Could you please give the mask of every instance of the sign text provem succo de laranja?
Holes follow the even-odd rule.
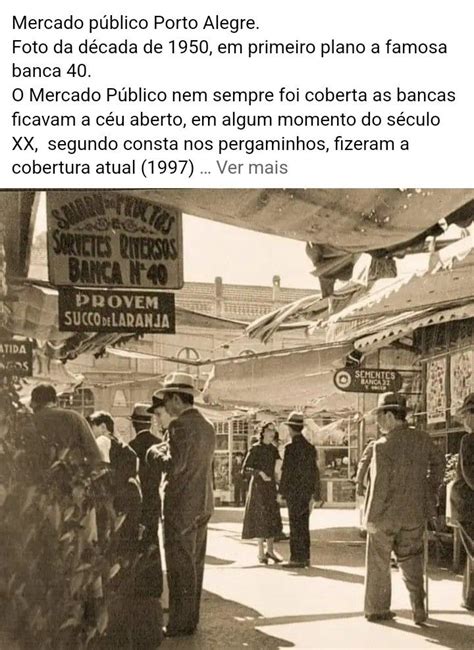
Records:
[[[175,334],[175,307],[174,294],[170,292],[130,291],[78,289],[61,286],[58,290],[59,330],[64,331],[91,332],[95,331],[108,332],[138,332]]]

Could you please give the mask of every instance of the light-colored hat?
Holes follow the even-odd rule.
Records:
[[[474,413],[474,391],[465,397],[462,405],[456,410],[455,417],[458,418],[462,417],[468,413]]]
[[[171,392],[175,392],[195,396],[199,395],[199,391],[194,387],[194,377],[190,374],[182,372],[174,372],[167,375],[164,380],[162,388],[154,394],[154,397],[162,399],[165,394]]]
[[[304,417],[303,413],[295,411],[294,411],[289,414],[288,418],[284,423],[284,424],[297,428],[303,428],[304,426]]]

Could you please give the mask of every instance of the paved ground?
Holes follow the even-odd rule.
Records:
[[[392,607],[398,614],[394,622],[380,624],[367,623],[362,614],[364,561],[364,543],[358,535],[358,512],[349,510],[314,510],[312,517],[312,568],[304,570],[287,571],[277,566],[262,566],[257,563],[255,543],[240,541],[242,509],[222,508],[217,510],[210,525],[201,628],[194,638],[165,641],[162,647],[166,649],[263,648],[474,648],[474,615],[460,608],[461,576],[455,576],[448,570],[433,566],[430,570],[430,618],[427,626],[421,628],[412,624],[407,595],[398,571],[394,571]],[[283,556],[288,557],[288,543],[281,543],[277,547]]]

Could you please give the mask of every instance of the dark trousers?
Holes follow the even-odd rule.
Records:
[[[463,588],[462,592],[463,598],[463,605],[470,609],[474,609],[474,526],[474,522],[462,522],[459,526],[461,538],[466,552],[466,561],[463,579]]]
[[[236,480],[234,486],[234,502],[236,506],[245,505],[246,498],[248,485],[246,481]]]
[[[162,565],[158,533],[159,518],[158,513],[148,513],[143,517],[142,522],[144,526],[143,536],[139,544],[140,557],[135,567],[135,590],[137,595],[143,595],[157,598],[161,597],[163,589],[163,584]]]
[[[306,498],[296,497],[288,497],[287,501],[289,517],[290,533],[290,557],[291,561],[300,562],[308,562],[310,559],[310,535],[309,526],[310,508],[309,510],[310,497]]]
[[[172,631],[194,631],[198,624],[205,560],[207,537],[207,522],[183,534],[170,523],[165,522],[164,533],[164,541],[169,591],[169,615],[168,628]]]

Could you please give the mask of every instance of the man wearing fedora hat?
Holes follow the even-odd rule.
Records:
[[[119,645],[130,642],[134,648],[150,648],[159,646],[163,638],[162,624],[163,620],[160,598],[163,586],[162,568],[158,537],[158,527],[160,512],[159,492],[155,488],[154,477],[148,470],[145,459],[148,448],[157,440],[150,432],[151,416],[147,411],[149,404],[137,403],[133,408],[130,418],[136,437],[129,443],[128,448],[134,459],[135,467],[138,459],[138,469],[141,491],[137,485],[139,499],[131,490],[131,484],[122,484],[122,491],[117,500],[118,511],[128,515],[124,523],[130,533],[129,537],[121,535],[124,551],[128,552],[129,564],[120,573],[126,587],[113,600],[111,631],[111,640]],[[121,466],[120,475],[124,474],[131,464],[131,457],[121,454],[117,460]],[[134,516],[140,500],[139,516]],[[112,453],[111,447],[111,464],[113,464]]]
[[[169,423],[171,419],[165,408],[161,390],[156,390],[152,396],[152,404],[148,409],[148,413],[155,417],[160,429],[159,437],[163,440],[167,440]]]
[[[194,406],[194,399],[198,392],[195,388],[192,374],[175,372],[167,376],[158,395],[163,400],[166,411],[173,418],[169,425],[169,443],[170,459],[164,493],[164,538],[169,590],[169,620],[165,632],[166,636],[184,636],[193,634],[198,627],[207,537],[207,525],[213,511],[214,503],[212,476],[212,465],[215,447],[215,431],[213,426]]]
[[[293,411],[285,422],[289,429],[291,440],[285,447],[279,492],[287,500],[290,528],[290,560],[282,565],[285,568],[303,568],[310,566],[310,537],[309,522],[312,500],[320,500],[320,481],[316,450],[302,434],[304,423],[303,413]]]
[[[158,439],[152,434],[150,430],[152,418],[150,411],[150,405],[145,403],[136,403],[130,417],[136,436],[129,444],[136,454],[139,460],[139,473],[143,494],[143,511],[142,522],[145,528],[144,534],[144,538],[154,543],[157,539],[158,525],[161,512],[161,505],[159,491],[160,479],[156,478],[156,473],[152,471],[146,462],[147,453],[151,446],[157,443]]]
[[[474,392],[465,397],[462,405],[455,414],[457,420],[461,421],[466,432],[461,441],[459,456],[456,472],[456,477],[451,490],[451,497],[452,517],[458,524],[462,541],[466,551],[466,562],[463,580],[463,597],[462,606],[466,609],[474,611]]]
[[[364,616],[370,621],[380,621],[392,619],[395,614],[390,611],[391,595],[391,581],[390,564],[391,550],[395,552],[404,581],[408,589],[415,623],[423,624],[427,617],[425,606],[423,548],[423,539],[426,522],[434,512],[437,491],[443,479],[444,460],[426,432],[409,427],[406,421],[407,407],[405,396],[394,392],[381,395],[375,411],[381,435],[374,443],[370,469],[371,479],[365,510],[367,534]]]

